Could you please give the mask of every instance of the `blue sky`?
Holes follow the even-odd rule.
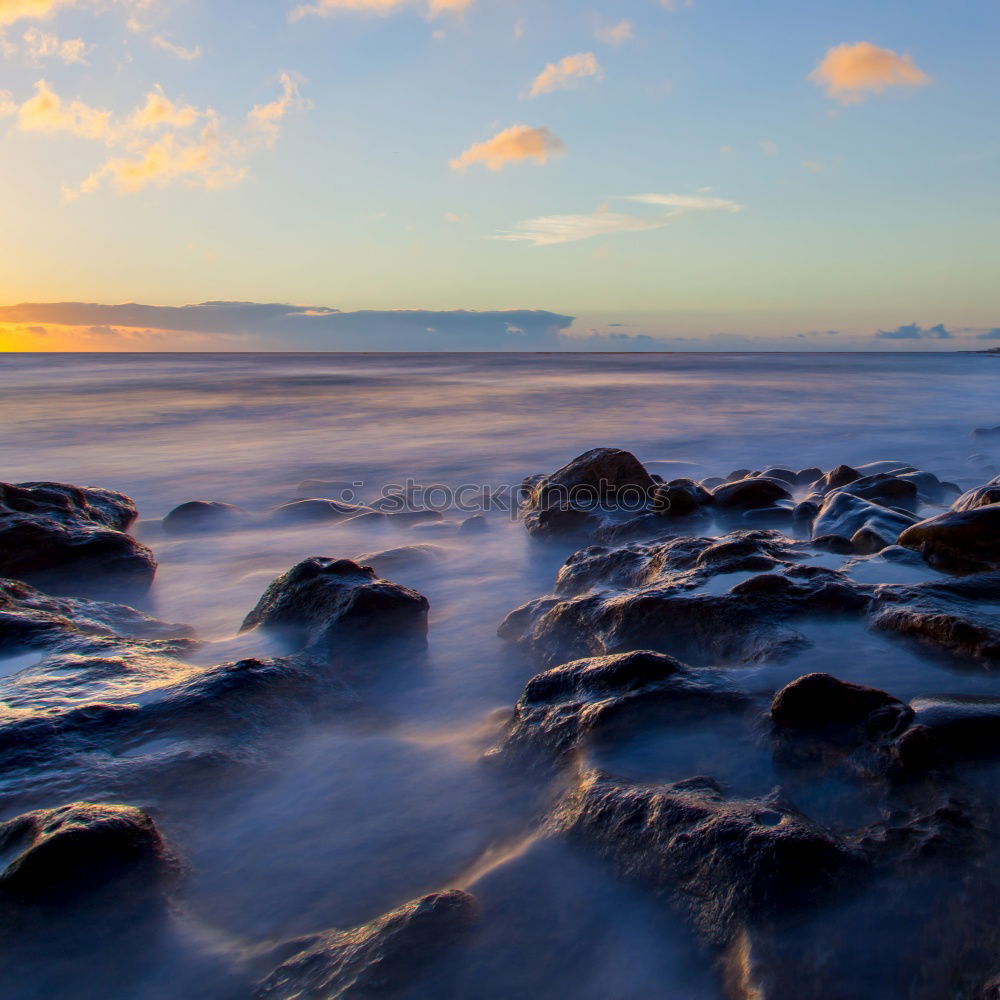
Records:
[[[598,3],[455,0],[432,17],[429,0],[316,0],[325,10],[294,17],[295,1],[0,0],[1,230],[6,240],[0,302],[143,302],[167,307],[216,299],[289,303],[345,310],[544,310],[574,319],[559,335],[625,334],[690,345],[785,344],[797,348],[843,346],[949,348],[975,342],[1000,324],[997,181],[1000,171],[995,44],[1000,34],[1000,7],[993,2],[758,3],[640,0]],[[469,151],[519,126],[505,150],[542,141],[544,158],[495,159]],[[6,344],[23,347],[31,337],[23,322]],[[275,346],[296,346],[276,331]],[[941,323],[950,338],[927,333]]]

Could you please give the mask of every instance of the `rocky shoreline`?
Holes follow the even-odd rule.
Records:
[[[893,927],[893,946],[882,957],[906,997],[1000,997],[1000,812],[986,766],[1000,759],[1000,698],[973,695],[911,699],[821,671],[794,678],[775,691],[735,683],[733,669],[781,662],[813,645],[812,622],[851,623],[964,671],[990,673],[1000,662],[1000,476],[966,492],[927,471],[887,460],[855,468],[738,470],[724,478],[663,480],[626,451],[601,447],[522,484],[522,524],[539,545],[573,545],[549,592],[510,612],[498,634],[537,668],[480,766],[514,774],[539,791],[526,833],[569,844],[681,916],[698,940],[725,996],[828,998],[877,994],[868,975],[866,924]],[[112,491],[47,483],[0,484],[0,656],[38,652],[0,708],[0,773],[21,776],[5,785],[6,822],[0,825],[0,950],[19,972],[60,993],[44,961],[69,926],[108,909],[121,918],[83,935],[69,961],[83,975],[90,955],[115,939],[135,944],[182,906],[186,859],[158,830],[155,815],[126,801],[62,802],[14,814],[20,794],[65,758],[105,753],[108,785],[139,796],[147,775],[127,762],[130,748],[162,738],[183,748],[157,765],[178,783],[208,773],[235,782],[253,766],[254,734],[295,730],[305,719],[365,711],[367,687],[379,672],[418,659],[428,631],[429,600],[356,561],[318,556],[299,563],[270,583],[242,626],[278,637],[285,654],[200,667],[190,661],[200,642],[189,627],[161,622],[121,601],[141,602],[157,571],[154,552],[129,534],[138,512],[130,498]],[[366,923],[246,949],[212,997],[296,998],[448,996],[448,963],[502,919],[463,887],[444,886]],[[649,727],[682,727],[693,719],[703,726],[727,719],[766,747],[782,780],[772,794],[751,799],[729,790],[717,775],[694,773],[668,784],[620,777],[605,764],[622,742]],[[218,533],[249,515],[230,505],[194,500],[164,517],[165,534]],[[276,509],[275,519],[432,518],[419,511],[388,515],[374,507],[310,497]],[[846,787],[869,807],[863,822],[810,815],[808,790],[826,782]],[[912,568],[916,582],[859,582],[850,571],[862,565],[872,578],[892,568]],[[104,676],[115,697],[92,697]]]

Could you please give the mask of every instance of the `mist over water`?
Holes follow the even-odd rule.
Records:
[[[270,581],[305,557],[367,558],[383,577],[416,589],[432,604],[426,655],[374,657],[356,667],[365,680],[363,707],[276,717],[250,740],[230,746],[225,726],[189,741],[157,739],[6,775],[0,783],[0,819],[78,799],[126,802],[148,808],[187,866],[182,908],[168,927],[152,929],[148,964],[131,978],[127,997],[245,997],[256,971],[246,953],[284,938],[363,922],[424,893],[451,886],[467,888],[495,915],[480,938],[440,974],[436,995],[457,997],[716,998],[719,981],[684,927],[666,908],[582,852],[536,835],[541,784],[483,766],[482,758],[536,666],[495,635],[509,610],[551,591],[557,570],[577,546],[538,543],[504,512],[488,513],[485,532],[459,531],[467,512],[445,512],[443,521],[402,524],[365,520],[291,524],[268,518],[274,507],[303,496],[303,480],[349,484],[354,502],[371,502],[390,484],[498,487],[547,471],[596,446],[624,447],[665,478],[725,476],[735,469],[829,467],[890,459],[914,465],[967,489],[1000,472],[1000,453],[978,454],[970,429],[1000,422],[1000,359],[971,355],[140,355],[7,356],[0,367],[0,479],[11,482],[48,480],[120,490],[136,499],[141,517],[133,532],[154,550],[160,569],[142,610],[163,620],[191,624],[204,645],[177,666],[178,675],[226,661],[282,653],[281,641],[238,629]],[[854,625],[810,624],[812,645],[788,661],[732,669],[735,685],[762,695],[813,669],[877,686],[905,699],[938,692],[1000,694],[1000,679],[961,671]],[[637,735],[600,753],[600,766],[638,781],[673,781],[708,773],[745,796],[765,795],[783,779],[753,730],[734,720]],[[6,706],[141,702],[163,679],[142,674],[52,678],[30,653],[0,661],[0,698]],[[253,514],[240,529],[181,537],[165,534],[159,520],[177,505],[195,498],[237,504]],[[799,806],[824,823],[865,818],[873,807],[859,792],[832,787],[800,790]],[[97,949],[80,996],[106,995],[116,958]],[[60,989],[57,958],[51,978],[14,982],[10,1000],[27,1000]],[[220,746],[236,766],[213,766]]]

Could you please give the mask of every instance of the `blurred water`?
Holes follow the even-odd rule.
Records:
[[[714,980],[693,958],[685,930],[665,918],[657,951],[648,903],[556,844],[519,852],[497,865],[481,863],[502,845],[532,837],[536,786],[501,780],[478,760],[534,669],[495,636],[496,625],[511,608],[548,591],[570,547],[533,545],[519,525],[496,513],[483,534],[460,533],[456,514],[439,524],[382,524],[368,520],[289,526],[265,519],[270,509],[297,496],[306,478],[359,484],[357,500],[372,500],[386,483],[503,484],[553,469],[585,450],[606,444],[631,449],[644,461],[704,476],[779,465],[797,468],[890,459],[908,462],[966,486],[995,476],[1000,457],[971,442],[970,428],[1000,423],[1000,359],[969,354],[791,355],[142,355],[4,356],[0,362],[0,480],[53,480],[118,489],[137,499],[142,519],[136,530],[161,562],[147,610],[166,620],[191,623],[207,643],[194,659],[200,666],[275,650],[260,635],[237,636],[241,621],[271,579],[305,556],[355,557],[405,546],[423,546],[420,559],[387,564],[383,575],[424,592],[432,603],[430,646],[422,661],[368,664],[367,715],[318,723],[257,753],[246,775],[222,787],[210,773],[176,784],[157,770],[178,748],[160,743],[132,749],[123,761],[90,763],[20,785],[1,815],[119,791],[115,768],[146,763],[149,777],[133,785],[132,801],[151,809],[190,867],[187,895],[194,938],[206,954],[228,956],[255,942],[368,920],[392,906],[470,875],[486,898],[504,900],[499,951],[482,946],[453,973],[469,997],[478,972],[491,980],[477,995],[575,996],[648,996],[649,984],[674,976],[675,996],[714,996]],[[901,696],[983,687],[860,629],[828,633],[816,625],[813,649],[789,663],[746,670],[740,684],[764,693],[813,668],[875,683]],[[608,757],[619,771],[644,781],[714,773],[741,794],[764,794],[779,780],[752,733],[730,720],[720,730],[639,736]],[[241,504],[256,516],[242,530],[185,539],[164,534],[158,520],[177,504],[195,498]],[[145,997],[194,995],[189,984],[156,967]],[[580,953],[573,970],[560,968],[538,936],[557,922],[554,940]],[[0,676],[31,668],[30,657],[0,663]],[[90,699],[115,700],[115,693],[96,679]],[[14,1000],[35,995],[26,983]]]

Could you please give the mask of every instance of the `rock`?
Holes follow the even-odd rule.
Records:
[[[815,467],[811,467],[806,469],[801,470],[797,473],[799,485],[805,487],[812,487],[822,479],[824,474],[821,469]]]
[[[971,573],[1000,569],[1000,503],[968,510],[948,512],[920,522],[904,530],[897,541],[901,546],[920,552],[931,566],[948,572]]]
[[[908,714],[902,702],[880,690],[843,681],[825,673],[813,673],[799,678],[784,687],[774,698],[770,712],[771,719],[780,729],[818,732],[843,729],[863,729],[869,732],[892,730]]]
[[[307,641],[310,646],[329,647],[346,640],[425,640],[429,607],[427,599],[410,589],[378,578],[374,570],[349,561],[314,557],[300,563],[271,583],[256,606],[245,619],[241,631],[259,627],[281,631]]]
[[[706,491],[710,492],[719,486],[723,485],[726,480],[724,480],[720,477],[709,477],[700,481],[700,484]]]
[[[793,509],[792,514],[793,523],[803,528],[807,527],[811,529],[812,522],[818,514],[820,509],[819,504],[811,500],[804,500],[796,505]]]
[[[151,584],[157,567],[151,550],[124,533],[136,518],[135,506],[127,496],[109,491],[46,483],[0,484],[0,575],[22,580],[60,592],[85,593],[105,587],[124,586],[145,589]]]
[[[969,696],[943,696],[919,698],[911,702],[914,723],[896,742],[896,754],[905,768],[917,770],[950,765],[962,761],[991,759],[1000,755],[1000,699],[973,695]]]
[[[0,826],[0,854],[8,861],[0,876],[0,897],[28,902],[64,903],[74,901],[82,893],[103,887],[110,881],[127,876],[147,889],[157,885],[173,869],[170,856],[151,818],[142,810],[130,806],[76,803],[55,809],[42,809],[16,817]]]
[[[855,549],[851,539],[840,535],[830,534],[825,534],[814,538],[812,544],[816,549],[838,555],[850,555],[855,553]]]
[[[527,479],[522,487],[525,494],[525,525],[531,535],[556,536],[590,530],[600,522],[593,511],[613,505],[618,509],[644,510],[656,484],[647,471],[631,453],[619,449],[599,448],[583,454],[549,476]]]
[[[995,504],[1000,504],[1000,485],[987,485],[964,493],[953,503],[951,509],[958,512],[966,511]]]
[[[273,519],[292,523],[303,523],[337,521],[360,515],[373,513],[372,508],[360,505],[325,499],[307,499],[290,502],[277,508],[271,514]]]
[[[76,653],[96,653],[141,641],[177,640],[175,644],[167,648],[177,652],[190,649],[193,632],[187,626],[168,624],[149,617],[127,606],[90,600],[53,597],[19,581],[0,579],[0,651],[10,653],[29,648],[47,648]]]
[[[799,477],[798,473],[788,469],[780,468],[772,468],[761,473],[762,478],[770,479],[787,484],[791,487],[797,487],[800,483]]]
[[[457,889],[429,895],[390,912],[368,924],[350,931],[330,931],[284,946],[301,948],[268,976],[255,992],[255,1000],[366,1000],[376,997],[386,1000],[411,994],[422,975],[473,928],[478,918],[478,904],[473,896]]]
[[[784,484],[774,480],[759,478],[749,478],[730,482],[716,488],[711,495],[716,505],[723,508],[756,509],[770,507],[780,500],[792,500],[791,494]]]
[[[657,514],[666,517],[685,517],[696,513],[713,502],[712,495],[700,485],[690,479],[680,479],[656,488],[652,494],[652,507]]]
[[[725,480],[726,483],[731,483],[743,480],[751,477],[753,472],[749,469],[738,469],[730,473]]]
[[[672,722],[708,713],[740,710],[747,706],[749,699],[729,685],[719,671],[692,669],[671,657],[649,651],[638,651],[578,660],[541,673],[529,681],[517,703],[498,753],[507,756],[544,750],[558,761],[593,739],[607,739],[619,732],[632,732],[640,721]]]
[[[200,532],[214,529],[223,530],[233,526],[246,516],[246,511],[234,505],[219,502],[201,501],[190,501],[175,508],[162,519],[163,529],[169,534],[180,535]]]
[[[437,545],[425,543],[398,547],[360,555],[353,561],[362,566],[371,566],[380,575],[386,571],[431,565],[445,556],[446,550]]]
[[[833,490],[842,488],[862,478],[862,474],[857,470],[845,465],[840,465],[822,478],[817,485],[817,490],[823,493],[827,493]]]
[[[461,522],[459,529],[459,534],[481,534],[489,530],[489,523],[486,517],[481,515],[474,515]]]
[[[918,489],[916,483],[893,476],[883,474],[864,477],[842,488],[841,492],[865,499],[882,506],[900,509],[915,514],[918,503]]]
[[[895,543],[903,531],[917,521],[914,516],[890,509],[843,491],[838,490],[827,496],[813,525],[813,535],[817,538],[828,535],[836,535],[851,539],[853,551],[863,554],[870,554]]]
[[[711,778],[696,778],[670,785],[631,785],[591,771],[557,812],[557,820],[570,838],[592,846],[626,877],[637,880],[668,896],[689,917],[700,936],[714,947],[725,947],[745,926],[791,916],[798,910],[830,895],[837,885],[864,870],[864,856],[777,799],[751,800],[729,799]]]
[[[993,427],[985,427],[973,429],[970,436],[977,440],[988,442],[1000,440],[1000,425]]]
[[[898,476],[904,474],[918,472],[916,468],[906,462],[887,460],[870,462],[856,467],[856,471],[865,477],[884,475]]]

